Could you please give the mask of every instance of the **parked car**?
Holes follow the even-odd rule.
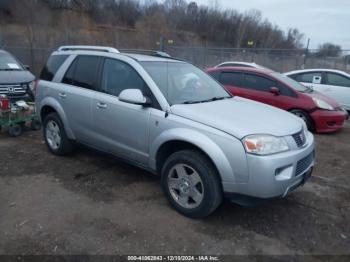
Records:
[[[350,113],[350,74],[338,70],[322,69],[308,69],[302,70],[292,71],[284,74],[303,84],[334,99],[344,108]]]
[[[309,130],[321,133],[337,131],[343,127],[345,121],[348,117],[347,112],[341,108],[339,104],[334,100],[317,92],[310,88],[304,86],[292,79],[286,76],[276,72],[264,69],[226,67],[210,69],[207,72],[226,87],[231,94],[243,97],[271,105],[288,111],[303,119]]]
[[[60,48],[51,55],[41,74],[36,93],[38,111],[43,122],[44,138],[49,150],[55,155],[65,155],[72,151],[74,142],[82,143],[98,150],[110,153],[131,163],[161,176],[162,188],[171,205],[179,212],[189,217],[205,217],[216,209],[224,196],[235,202],[243,204],[247,199],[266,199],[274,197],[284,197],[307,180],[311,174],[314,163],[314,139],[312,134],[308,132],[303,121],[289,113],[266,105],[238,97],[233,97],[219,84],[204,72],[193,65],[168,57],[134,54],[119,53],[117,49],[105,47],[66,46]]]
[[[14,100],[31,100],[34,98],[33,94],[34,82],[35,78],[33,74],[20,62],[12,55],[4,50],[0,50],[0,95],[6,95],[9,99]]]
[[[214,67],[217,67],[215,68],[222,67],[245,67],[254,68],[267,69],[267,68],[262,66],[255,63],[243,62],[233,61],[229,61],[220,64]]]

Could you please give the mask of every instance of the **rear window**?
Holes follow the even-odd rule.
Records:
[[[54,76],[60,67],[64,62],[67,59],[68,55],[53,55],[48,59],[47,63],[43,69],[40,75],[40,79],[48,81],[53,81],[51,80],[55,77]]]

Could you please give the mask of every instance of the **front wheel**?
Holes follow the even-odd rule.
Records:
[[[48,148],[53,154],[62,156],[67,154],[71,152],[73,148],[72,143],[68,138],[65,132],[64,127],[57,113],[52,113],[45,117],[43,125],[43,132],[45,141]]]
[[[202,218],[207,216],[215,210],[220,204],[222,200],[222,192],[220,179],[216,169],[208,158],[201,153],[193,150],[184,150],[172,154],[166,161],[162,169],[161,178],[162,188],[170,203],[178,212],[188,217],[195,218]]]
[[[291,113],[302,119],[305,122],[308,129],[308,130],[313,132],[315,128],[314,125],[313,121],[307,112],[304,111],[299,109],[295,109],[290,111],[290,113]]]

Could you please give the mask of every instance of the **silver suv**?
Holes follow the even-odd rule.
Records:
[[[161,53],[149,55],[122,53],[113,48],[84,46],[63,46],[52,54],[43,70],[37,88],[37,108],[43,123],[44,137],[49,150],[56,155],[64,155],[72,151],[75,141],[114,155],[161,176],[161,183],[165,194],[172,206],[179,212],[189,217],[197,218],[207,216],[217,208],[225,195],[233,202],[250,205],[253,201],[277,197],[284,197],[304,182],[311,174],[314,163],[314,139],[301,120],[289,113],[270,106],[238,97],[233,97],[218,83],[198,68],[188,63],[174,59]]]

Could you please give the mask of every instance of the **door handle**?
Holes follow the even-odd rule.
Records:
[[[63,99],[67,97],[68,96],[64,93],[59,93],[59,97]]]
[[[107,104],[100,102],[97,103],[97,108],[100,109],[106,109],[107,108]]]

